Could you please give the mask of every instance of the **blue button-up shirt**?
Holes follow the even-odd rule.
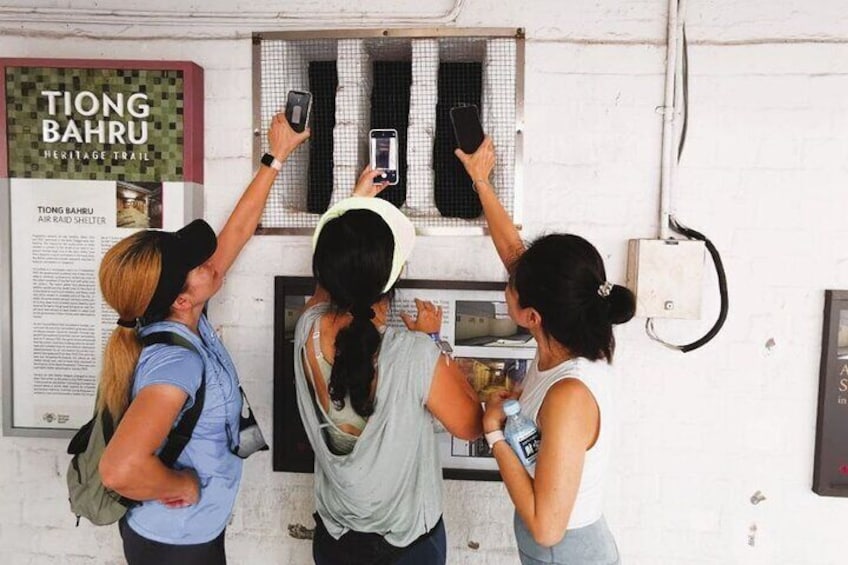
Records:
[[[199,477],[201,489],[198,503],[184,508],[169,508],[154,500],[131,509],[127,515],[128,525],[144,538],[164,543],[181,545],[203,543],[215,539],[225,528],[229,520],[237,493],[242,471],[242,460],[231,452],[234,442],[238,441],[239,420],[242,404],[237,373],[229,355],[204,314],[198,324],[199,337],[184,325],[168,321],[159,322],[143,327],[140,331],[141,336],[160,331],[174,332],[189,340],[201,354],[202,360],[193,352],[183,347],[163,344],[156,344],[144,348],[136,366],[132,391],[133,399],[145,385],[168,384],[184,390],[190,396],[181,414],[193,404],[204,368],[206,372],[206,391],[203,409],[191,439],[175,464],[174,469],[193,468]]]

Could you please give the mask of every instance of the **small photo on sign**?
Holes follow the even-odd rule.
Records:
[[[473,440],[465,440],[451,436],[450,447],[450,453],[451,457],[488,457],[492,459],[493,455],[485,438],[481,436]]]
[[[163,225],[163,190],[162,183],[118,181],[116,189],[117,228],[147,228],[161,229]]]
[[[506,302],[480,301],[457,301],[455,311],[456,315],[455,324],[455,346],[515,347],[534,347],[530,333],[524,328],[517,325],[509,316]]]
[[[839,360],[848,360],[848,310],[841,310],[839,316],[839,321],[837,341],[837,356]]]
[[[454,360],[473,388],[481,402],[485,401],[490,394],[503,390],[512,391],[520,391],[530,360],[526,359],[498,359],[464,358],[458,357]]]

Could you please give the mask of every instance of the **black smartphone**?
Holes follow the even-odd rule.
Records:
[[[473,105],[462,105],[450,108],[450,115],[458,147],[464,152],[468,154],[474,153],[482,143],[485,137],[479,115],[477,106]]]
[[[290,90],[287,95],[285,114],[287,120],[294,131],[299,133],[304,131],[308,123],[311,107],[312,97],[311,92],[295,90]]]
[[[396,129],[373,129],[369,131],[370,161],[371,169],[379,169],[383,170],[384,176],[379,176],[374,179],[375,183],[387,181],[391,185],[396,185],[398,181],[398,134]]]

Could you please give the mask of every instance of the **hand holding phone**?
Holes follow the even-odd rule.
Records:
[[[484,134],[477,107],[474,105],[462,105],[451,108],[450,112],[450,116],[458,146],[465,154],[471,154],[475,152],[483,142],[484,138]]]
[[[308,129],[298,133],[293,130],[282,112],[275,115],[272,121],[267,134],[269,151],[269,154],[278,160],[283,161],[302,143],[311,136]],[[271,166],[272,162],[262,162],[265,164]]]
[[[364,168],[359,177],[353,191],[353,196],[371,197],[375,196],[384,190],[390,184],[382,178],[382,171],[372,169],[370,164]]]
[[[300,133],[306,129],[308,123],[311,107],[312,97],[311,92],[295,90],[290,90],[287,95],[285,114],[287,120],[295,132]]]
[[[471,180],[475,191],[479,191],[478,186],[480,183],[492,185],[488,182],[496,161],[494,146],[491,138],[485,137],[483,142],[478,149],[471,154],[467,154],[460,149],[455,150],[455,154],[462,164]]]
[[[370,161],[370,168],[382,170],[383,174],[374,178],[375,183],[381,183],[385,182],[391,185],[396,185],[398,181],[398,134],[396,129],[372,129],[369,133]]]

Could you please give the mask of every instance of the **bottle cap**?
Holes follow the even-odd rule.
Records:
[[[513,399],[511,399],[504,402],[502,407],[505,415],[510,416],[514,415],[519,413],[520,409],[520,405],[518,401]]]

